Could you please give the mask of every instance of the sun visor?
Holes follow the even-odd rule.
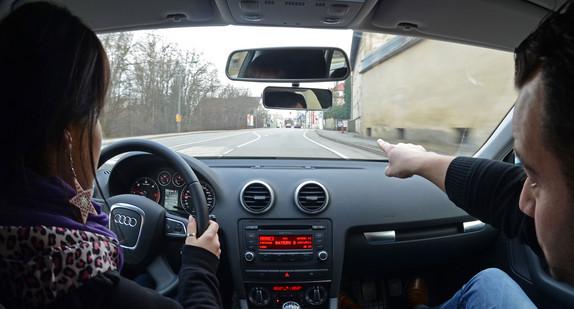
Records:
[[[470,0],[466,1],[450,0],[421,1],[416,0],[382,0],[373,16],[372,22],[375,26],[389,30],[388,32],[402,35],[441,38],[448,40],[483,45],[499,49],[512,50],[535,28],[540,20],[548,11],[536,5],[527,2],[517,1],[498,1]],[[451,14],[447,8],[452,8]],[[524,25],[531,25],[525,28]]]
[[[124,0],[120,1],[116,0],[85,1],[71,0],[55,0],[54,2],[62,5],[66,7],[90,26],[95,31],[139,29],[143,29],[151,27],[176,26],[183,26],[188,25],[194,22],[207,21],[211,20],[214,16],[213,5],[211,0],[185,0],[147,1],[143,3],[139,0]],[[33,1],[23,0],[25,1],[18,1],[17,5]]]

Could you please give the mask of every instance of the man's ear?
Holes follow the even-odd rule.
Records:
[[[523,186],[519,200],[519,206],[521,211],[529,217],[534,218],[535,213],[536,201],[532,193],[532,186],[533,184],[528,177]]]

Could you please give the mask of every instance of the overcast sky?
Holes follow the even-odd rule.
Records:
[[[163,30],[158,31],[170,41],[175,42],[183,49],[194,49],[198,52],[203,53],[203,58],[211,62],[216,66],[222,83],[226,84],[231,82],[225,75],[225,65],[230,52],[240,49],[259,47],[304,46],[338,47],[342,49],[349,55],[352,37],[352,30],[293,29],[289,28],[272,28],[237,26],[226,26],[224,27],[192,28],[183,28]],[[234,82],[234,85],[251,89],[253,95],[258,95],[268,83]],[[306,86],[320,88],[332,87],[333,83],[314,83]],[[286,87],[290,84],[281,84]]]

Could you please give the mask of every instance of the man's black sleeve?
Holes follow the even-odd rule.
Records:
[[[540,253],[540,249],[536,238],[533,219],[525,215],[519,208],[519,199],[526,176],[522,168],[516,165],[492,160],[462,157],[457,157],[450,163],[445,180],[445,189],[450,200],[474,217],[495,227],[502,230],[508,238],[518,237],[532,248],[535,252]]]

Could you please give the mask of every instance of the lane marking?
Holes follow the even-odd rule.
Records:
[[[231,149],[219,156],[220,157],[222,157],[240,148],[256,141],[260,139],[261,137],[260,135],[254,132],[250,132],[257,136],[255,139],[240,145],[235,147]]]
[[[233,137],[239,135],[247,133],[248,132],[241,132],[236,134],[219,137],[204,140],[187,143],[178,145],[170,146],[165,146],[175,151],[179,151],[174,148],[182,147],[186,146],[210,141],[229,137]],[[111,158],[104,164],[102,166],[106,165],[110,165],[113,166],[126,153],[123,153]],[[258,138],[254,140],[241,145],[231,150],[220,156],[221,157],[226,154],[240,147],[244,146],[261,138],[262,137],[257,134],[253,132],[250,132],[258,136]],[[105,148],[104,144],[103,146],[102,144],[101,149]],[[172,138],[170,137],[165,137],[168,138]],[[181,149],[182,150],[186,148]]]
[[[183,144],[171,146],[169,147],[171,148],[183,147],[186,146],[201,143],[215,140],[225,138],[231,137],[239,135],[244,134],[244,132],[240,133],[238,133],[233,135],[229,135],[220,137],[217,137],[209,139],[198,141]]]
[[[307,138],[307,133],[311,131],[309,130],[307,130],[304,134],[303,136],[308,140],[330,151],[344,159],[349,159],[349,158],[342,154],[332,149],[317,142],[313,140],[308,137]]]

